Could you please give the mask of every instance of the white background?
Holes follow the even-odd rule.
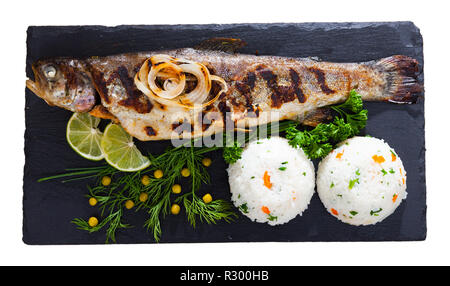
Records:
[[[446,1],[381,1],[284,1],[280,0],[262,1],[227,0],[221,1],[112,1],[77,0],[67,1],[3,1],[1,11],[0,96],[1,100],[0,159],[0,265],[349,265],[419,265],[450,264],[450,178],[446,164],[450,162],[448,140],[450,130],[448,121],[450,92],[449,33],[450,10],[444,6]],[[428,220],[428,236],[426,242],[352,243],[260,243],[192,244],[108,245],[80,246],[27,246],[22,241],[22,182],[24,159],[24,94],[25,80],[26,30],[28,25],[74,25],[85,24],[108,25],[131,24],[181,24],[295,22],[400,21],[399,20],[413,21],[421,30],[424,40],[426,104],[426,157]]]

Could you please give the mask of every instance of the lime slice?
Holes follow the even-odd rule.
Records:
[[[148,158],[142,155],[135,145],[131,136],[119,125],[111,123],[105,129],[101,142],[101,146],[105,156],[105,160],[112,166],[119,170],[127,172],[139,171],[149,166],[150,162]]]
[[[98,128],[97,128],[101,120],[101,119],[92,116],[87,113],[74,113],[70,119],[67,125],[66,133],[66,137],[69,144],[78,154],[85,158],[96,161],[101,160],[104,158],[100,143],[101,143],[102,134]]]

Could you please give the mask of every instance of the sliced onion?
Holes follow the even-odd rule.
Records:
[[[198,63],[190,63],[186,64],[180,65],[184,72],[189,73],[193,75],[197,78],[197,84],[194,90],[183,96],[182,97],[182,102],[185,102],[186,104],[193,103],[203,103],[209,94],[211,87],[210,75],[208,70],[205,66]]]
[[[158,96],[164,98],[168,99],[172,99],[180,95],[183,91],[185,87],[185,76],[182,69],[178,66],[172,63],[168,62],[164,62],[156,66],[157,67],[153,66],[148,74],[148,81],[150,89]],[[170,69],[174,71],[177,77],[173,78],[177,80],[178,84],[177,84],[172,88],[168,90],[163,90],[157,86],[156,81],[157,76],[159,72],[164,69]]]
[[[209,105],[211,104],[218,99],[220,95],[224,92],[226,93],[228,90],[227,84],[226,84],[225,80],[224,80],[220,77],[213,75],[210,76],[211,80],[219,81],[222,86],[222,89],[218,92],[214,98],[210,100],[206,103],[203,104],[204,107]]]
[[[156,101],[162,104],[166,105],[170,107],[176,107],[189,108],[189,107],[182,104],[175,100],[167,99],[162,98],[157,96],[149,89],[147,85],[146,86],[147,81],[143,81],[139,78],[138,74],[136,74],[134,80],[136,87],[148,97],[151,99]]]
[[[228,87],[224,79],[215,75],[210,75],[209,70],[202,64],[186,60],[180,60],[167,55],[155,55],[145,61],[136,75],[134,79],[137,88],[151,99],[163,104],[170,106],[188,108],[188,109],[201,108],[209,105],[216,101],[222,93],[228,91]],[[205,103],[211,90],[212,85],[211,81],[218,81],[222,87],[220,91],[210,100]],[[186,82],[187,80],[191,81],[195,78],[197,81],[196,87],[191,91],[185,94]],[[162,88],[155,83],[157,79],[163,80]]]

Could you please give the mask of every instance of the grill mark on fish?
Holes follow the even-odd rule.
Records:
[[[253,108],[251,96],[251,93],[255,86],[256,78],[256,76],[254,72],[248,72],[242,81],[237,81],[236,83],[236,87],[239,92],[244,96],[246,103],[247,111],[249,112],[253,112]]]
[[[142,94],[142,92],[137,89],[132,78],[129,75],[127,68],[123,66],[119,66],[115,73],[119,79],[121,81],[126,92],[127,98],[122,100],[117,103],[120,105],[133,108],[135,110],[139,113],[143,114],[148,113],[153,109],[153,105],[147,98],[147,97]]]
[[[144,129],[147,135],[150,136],[156,136],[157,134],[157,132],[154,128],[150,126],[146,126]]]
[[[348,92],[350,92],[351,88],[351,83],[352,85],[351,78],[349,72],[344,70],[343,73],[343,74],[345,78],[347,83],[346,87]]]
[[[295,70],[291,69],[289,71],[291,81],[289,86],[278,85],[278,76],[269,69],[262,66],[257,67],[257,71],[266,82],[267,86],[272,90],[271,99],[272,101],[271,106],[275,108],[280,108],[282,104],[293,101],[296,97],[300,101],[298,102],[303,103],[307,100],[300,87],[300,79],[298,74]]]
[[[267,86],[272,90],[271,94],[272,106],[273,107],[279,108],[281,105],[281,103],[277,94],[277,75],[274,74],[271,70],[267,69],[262,66],[259,66],[257,70],[262,77],[266,82]]]
[[[183,124],[183,120],[180,120],[180,121],[176,123],[172,123],[172,130],[177,132],[178,134],[182,134],[181,133],[176,131],[178,127],[182,125]]]
[[[231,108],[223,101],[222,101],[218,104],[218,108],[222,115],[222,119],[225,127],[226,127],[226,129],[234,128],[232,124],[233,121],[231,119]]]
[[[77,74],[74,69],[74,68],[66,66],[62,66],[60,67],[62,74],[63,72],[64,78],[65,78],[67,83],[66,86],[66,91],[68,92],[69,89],[76,89],[79,83],[78,79]]]
[[[202,131],[205,132],[208,128],[209,130],[209,128],[214,122],[214,120],[212,120],[211,123],[202,123]]]
[[[223,92],[219,95],[218,100],[221,101],[222,100],[226,97],[228,93],[224,92]]]
[[[251,118],[255,118],[259,117],[261,109],[257,103],[256,107],[254,106],[249,107],[247,110],[247,117]]]
[[[108,94],[107,84],[104,78],[104,73],[99,71],[95,69],[91,69],[91,74],[93,81],[94,86],[101,97],[107,104],[111,104],[111,101]]]
[[[209,105],[205,107],[204,110],[206,112],[213,111],[215,109],[214,105]]]
[[[301,81],[299,75],[296,71],[291,68],[290,70],[289,68],[290,77],[292,82],[291,84],[294,89],[294,93],[295,93],[300,103],[304,103],[306,100],[306,98],[301,87]]]
[[[184,131],[191,132],[191,133],[194,132],[194,128],[193,124],[191,124],[186,120],[179,120],[181,121],[172,124],[172,130],[178,134],[179,135],[181,135]]]
[[[207,115],[208,113],[204,111],[203,110],[200,114],[199,112],[199,117],[198,119],[200,124],[201,124],[203,132],[207,130],[213,124],[215,120],[214,118],[207,118]],[[206,120],[210,121],[211,122],[206,122]]]
[[[308,68],[308,70],[314,74],[319,84],[321,91],[328,95],[337,92],[331,89],[330,89],[326,83],[325,75],[323,71],[321,69],[313,67]]]
[[[231,98],[231,104],[236,108],[240,107],[241,104],[237,101],[238,99],[234,97],[235,98]]]

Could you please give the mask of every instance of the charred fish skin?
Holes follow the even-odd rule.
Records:
[[[189,138],[211,135],[223,131],[226,125],[248,127],[286,119],[291,119],[310,124],[316,124],[330,117],[323,112],[327,106],[342,102],[346,99],[352,88],[362,95],[363,100],[402,103],[414,103],[423,90],[417,79],[418,65],[417,60],[404,56],[394,56],[380,60],[363,63],[337,63],[321,62],[310,59],[301,59],[270,56],[256,56],[190,49],[177,50],[148,53],[128,54],[86,59],[84,65],[101,99],[102,104],[115,119],[133,136],[142,141],[171,139],[180,137]],[[224,93],[211,105],[199,110],[169,107],[148,98],[134,84],[133,79],[144,62],[155,54],[166,54],[173,57],[201,63],[207,67],[210,73],[224,79],[228,86],[228,91]]]
[[[35,81],[27,80],[27,87],[50,105],[54,105],[75,112],[88,112],[95,106],[97,93],[95,89],[89,72],[83,60],[67,59],[57,59],[53,60],[42,60],[37,62],[32,65]]]

